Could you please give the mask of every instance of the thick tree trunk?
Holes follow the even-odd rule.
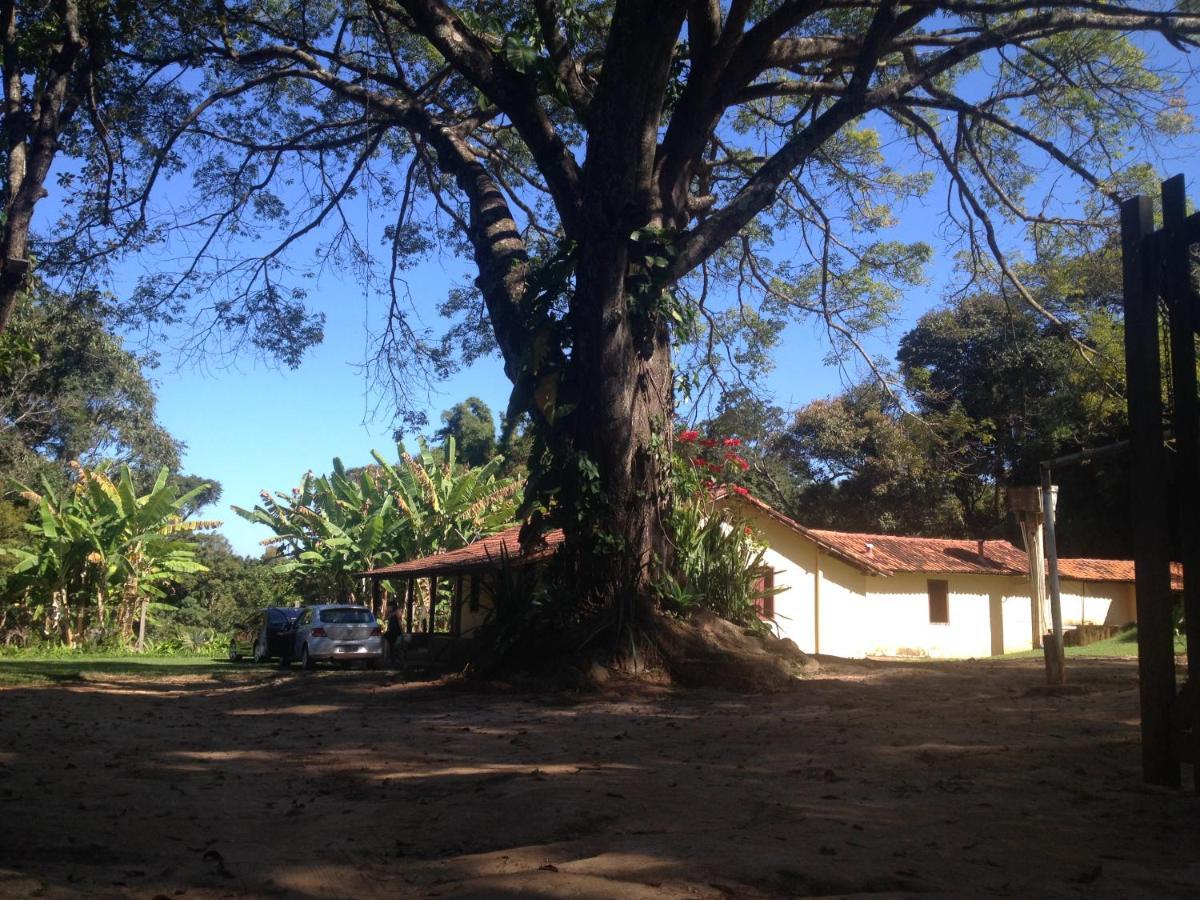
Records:
[[[572,316],[573,346],[567,387],[579,404],[568,420],[569,443],[558,450],[573,455],[562,461],[569,512],[563,523],[567,534],[566,563],[574,569],[575,584],[586,585],[593,610],[611,616],[612,635],[619,638],[628,628],[640,629],[655,606],[654,581],[661,567],[672,564],[664,518],[670,503],[669,466],[673,417],[672,378],[668,329],[655,316],[640,314],[631,303],[627,283],[629,235],[615,234],[581,249]]]

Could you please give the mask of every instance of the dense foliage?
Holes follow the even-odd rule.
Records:
[[[24,486],[21,496],[38,510],[35,522],[26,525],[26,540],[2,550],[8,574],[0,630],[25,630],[27,638],[58,636],[67,646],[109,640],[127,642],[133,637],[135,620],[149,600],[166,597],[166,586],[183,574],[202,571],[192,544],[182,536],[220,523],[185,520],[182,511],[191,498],[205,490],[203,485],[180,497],[163,469],[149,492],[138,496],[129,468],[122,466],[115,480],[103,471],[74,465],[74,483],[61,492],[44,479],[39,492]]]
[[[1127,436],[1123,394],[1124,360],[1113,254],[1065,259],[1029,275],[1042,303],[1055,312],[1059,325],[995,291],[961,297],[924,315],[899,341],[897,377],[888,384],[872,378],[832,397],[813,401],[790,415],[732,394],[707,427],[754,436],[743,449],[752,466],[745,481],[759,495],[808,525],[839,529],[924,535],[1017,537],[1004,497],[1007,486],[1037,482],[1039,462],[1083,449],[1106,446]],[[1129,557],[1132,541],[1127,529],[1126,459],[1119,454],[1081,467],[1067,467],[1054,471],[1060,488],[1058,536],[1065,552]],[[1078,337],[1096,351],[1082,353]]]
[[[298,605],[302,599],[294,590],[290,579],[278,572],[270,559],[245,557],[234,553],[225,539],[219,535],[198,533],[192,537],[196,560],[205,570],[178,576],[165,600],[151,605],[146,638],[155,651],[212,652],[224,655],[232,631],[265,607]]]
[[[62,470],[70,460],[92,465],[104,460],[128,464],[136,471],[149,471],[151,480],[160,468],[178,469],[181,445],[157,422],[155,392],[145,370],[155,363],[154,357],[132,353],[123,346],[110,321],[111,305],[92,292],[70,296],[48,290],[39,283],[28,301],[17,308],[8,330],[0,336],[0,473],[17,480],[33,481],[50,468]]]
[[[369,601],[355,573],[462,546],[512,523],[519,498],[520,482],[499,474],[504,460],[498,456],[473,469],[458,462],[455,439],[451,436],[439,452],[425,450],[415,457],[398,445],[399,461],[393,465],[373,450],[375,465],[351,472],[336,458],[331,475],[306,475],[291,492],[261,493],[261,503],[249,510],[233,507],[240,516],[270,528],[276,536],[268,541],[282,554],[276,569],[297,575],[297,586],[306,596]]]
[[[741,450],[741,439],[704,437],[696,430],[685,429],[678,435],[677,452],[672,463],[675,497],[669,520],[676,567],[662,573],[656,586],[665,608],[685,614],[703,608],[733,622],[757,627],[756,602],[763,598],[762,576],[765,548],[762,538],[727,499],[730,494],[747,494],[749,490],[738,482],[750,467]]]

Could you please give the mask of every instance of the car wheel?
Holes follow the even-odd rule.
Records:
[[[239,653],[235,642],[231,641],[228,650],[228,660],[231,662],[239,662],[242,658],[240,653]]]
[[[315,668],[316,661],[310,656],[308,645],[304,644],[302,648],[300,660],[302,667],[307,670],[311,670]]]

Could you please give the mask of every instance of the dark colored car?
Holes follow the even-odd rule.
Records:
[[[286,658],[290,653],[295,622],[305,610],[299,608],[283,607],[272,607],[257,613],[236,630],[231,637],[228,656],[232,662],[249,657],[258,663],[273,658]]]

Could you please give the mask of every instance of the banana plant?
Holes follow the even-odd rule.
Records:
[[[19,582],[26,602],[45,604],[64,642],[75,646],[87,631],[115,629],[125,641],[131,638],[136,613],[146,601],[165,597],[164,587],[181,574],[205,570],[182,535],[221,524],[213,521],[187,521],[183,513],[187,503],[208,488],[204,484],[180,496],[168,481],[168,470],[161,470],[151,491],[138,497],[128,466],[122,466],[115,481],[102,469],[90,469],[73,465],[73,483],[65,493],[56,492],[44,478],[40,492],[20,485],[21,494],[38,508],[37,521],[26,525],[27,543],[8,551],[10,572]]]
[[[280,568],[331,588],[342,600],[353,597],[357,586],[352,574],[463,546],[511,523],[519,501],[520,481],[499,476],[503,458],[498,456],[482,466],[471,468],[458,463],[455,442],[451,437],[438,454],[424,448],[414,457],[397,444],[397,462],[388,462],[378,451],[371,451],[376,464],[351,475],[340,459],[333,459],[333,472],[326,476],[305,475],[299,486],[288,492],[260,493],[261,502],[251,510],[233,507],[236,513],[275,532],[265,543],[278,546],[284,558]]]

